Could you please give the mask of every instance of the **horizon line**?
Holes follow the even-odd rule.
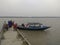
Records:
[[[60,18],[60,17],[52,16],[38,16],[40,17],[36,16],[0,16],[0,18]]]

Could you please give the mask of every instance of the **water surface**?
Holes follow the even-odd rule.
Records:
[[[52,27],[44,31],[28,31],[24,30],[23,32],[21,29],[21,33],[25,36],[25,38],[29,39],[28,40],[31,44],[32,45],[60,45],[60,18],[0,18],[0,22],[11,20],[14,20],[17,24],[18,22],[18,25],[22,23],[35,22],[39,22],[45,25],[50,26]],[[1,23],[0,26],[1,28]]]

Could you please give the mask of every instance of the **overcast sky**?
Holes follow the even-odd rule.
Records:
[[[60,16],[60,0],[0,0],[0,16]]]

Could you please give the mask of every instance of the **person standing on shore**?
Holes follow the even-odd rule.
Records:
[[[3,26],[4,31],[8,30],[8,25],[5,20]]]
[[[8,27],[11,28],[13,24],[12,20],[8,21]]]
[[[17,23],[14,23],[13,26],[13,28],[16,32],[17,28]]]

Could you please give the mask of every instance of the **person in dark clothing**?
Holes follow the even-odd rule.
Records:
[[[22,24],[23,27],[26,27],[24,26],[26,25]]]
[[[9,28],[12,27],[13,23],[11,19],[9,22],[8,20],[8,24]]]

